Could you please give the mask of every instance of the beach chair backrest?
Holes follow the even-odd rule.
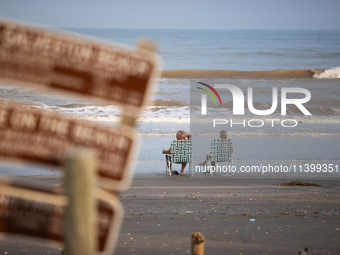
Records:
[[[211,161],[214,162],[230,162],[232,159],[232,140],[230,139],[215,139],[211,141]]]
[[[173,140],[171,143],[171,150],[172,162],[175,163],[191,162],[192,156],[192,144],[191,140]]]

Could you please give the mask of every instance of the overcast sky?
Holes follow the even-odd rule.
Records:
[[[99,0],[95,1],[81,0],[0,0],[0,17],[4,17],[26,21],[48,26],[66,28],[111,28],[134,29],[340,29],[340,0],[223,0],[211,0],[207,1],[199,0],[172,0],[168,1],[156,0]]]

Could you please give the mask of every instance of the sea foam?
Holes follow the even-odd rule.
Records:
[[[316,78],[340,78],[340,67],[336,67],[334,68],[325,70],[325,71],[319,74],[314,74],[313,77]]]

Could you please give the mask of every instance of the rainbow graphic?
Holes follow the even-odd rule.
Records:
[[[222,107],[222,102],[220,97],[216,90],[211,86],[207,84],[200,82],[196,82],[207,87],[216,94],[217,98],[218,98],[221,105]],[[216,106],[217,106],[216,100],[215,99],[212,93],[206,89],[199,87],[197,87],[197,88],[202,90],[206,92],[206,93],[210,95],[210,96],[213,100]]]

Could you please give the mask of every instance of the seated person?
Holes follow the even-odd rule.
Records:
[[[211,159],[211,153],[210,151],[208,155],[207,153],[207,156],[205,160],[206,161],[204,161],[200,163],[198,163],[199,165],[204,166],[205,166],[207,161]],[[227,139],[227,132],[223,130],[220,133],[220,138],[223,139]],[[211,164],[214,168],[215,166],[215,162],[211,162]],[[213,173],[216,174],[216,171]],[[233,153],[233,148],[232,151]]]
[[[191,140],[191,136],[190,134],[186,134],[183,130],[179,130],[176,134],[176,139],[179,140]],[[167,163],[169,160],[170,164],[169,168],[171,175],[173,174],[172,169],[171,156],[170,156],[168,157],[167,158]],[[187,164],[187,162],[183,162],[182,165],[181,172],[180,170],[180,175],[186,175],[183,173],[185,168]],[[170,154],[171,152],[171,148],[170,146],[169,150],[163,150],[162,153],[165,154]]]

